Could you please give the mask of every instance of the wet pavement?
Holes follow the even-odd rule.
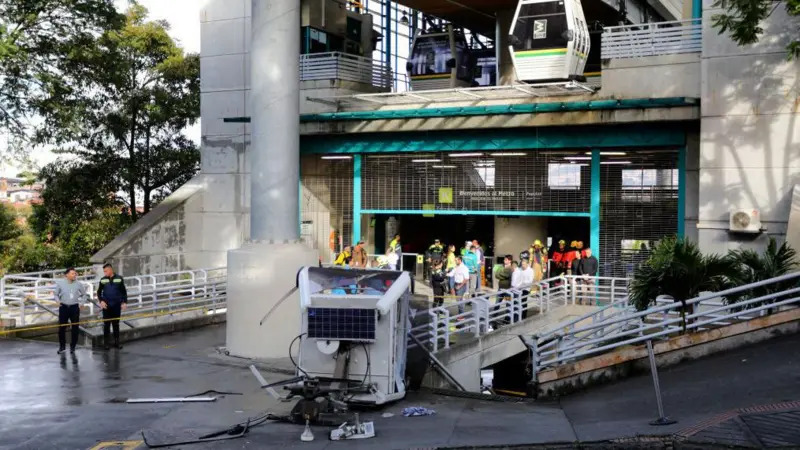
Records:
[[[131,441],[129,448],[141,447],[141,430],[146,430],[149,439],[160,442],[190,438],[239,423],[266,410],[276,414],[286,414],[294,404],[275,401],[260,390],[245,361],[220,355],[216,348],[224,344],[224,324],[131,343],[120,351],[101,352],[79,349],[75,355],[56,355],[57,344],[0,339],[0,449],[90,449],[108,441]],[[361,441],[330,442],[325,428],[315,429],[316,441],[300,443],[301,426],[271,423],[252,429],[246,437],[236,440],[188,446],[183,448],[366,448],[385,449],[504,445],[607,440],[640,435],[672,434],[727,411],[748,406],[800,400],[800,335],[788,336],[661,371],[661,382],[666,413],[680,422],[664,429],[647,425],[657,414],[650,375],[639,376],[568,397],[559,402],[537,403],[509,403],[441,396],[430,393],[410,393],[404,401],[377,411],[362,413],[362,420],[375,420],[377,438]],[[221,396],[213,403],[170,404],[124,404],[125,399],[139,397],[183,397],[209,390],[242,393]],[[270,362],[271,371],[261,370],[268,382],[284,379],[290,367],[286,360]],[[407,418],[400,416],[403,406],[426,406],[437,411],[436,416]]]

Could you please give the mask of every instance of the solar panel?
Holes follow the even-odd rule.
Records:
[[[308,337],[319,339],[365,341],[374,341],[376,330],[376,309],[317,308],[308,308]]]

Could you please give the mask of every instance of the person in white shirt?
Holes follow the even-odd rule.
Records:
[[[391,247],[387,249],[386,258],[387,256],[388,266],[389,270],[397,270],[397,266],[399,258],[397,253],[394,248]]]
[[[527,317],[527,308],[529,304],[529,297],[532,286],[534,282],[534,272],[527,259],[522,259],[522,266],[519,270],[518,284],[517,289],[522,290],[523,308],[522,317],[523,319]]]
[[[447,277],[453,277],[454,283],[454,290],[453,294],[456,296],[456,300],[460,302],[467,291],[468,284],[470,279],[470,275],[469,270],[465,264],[464,264],[461,256],[456,256],[456,266],[447,273]],[[463,304],[459,303],[458,306],[459,314],[464,312]]]
[[[513,261],[512,264],[511,289],[521,289],[522,284],[521,283],[521,279],[522,275],[521,270],[518,265],[517,261]]]

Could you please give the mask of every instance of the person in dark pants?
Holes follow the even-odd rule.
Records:
[[[124,280],[120,275],[115,274],[111,264],[105,264],[103,267],[104,276],[100,281],[97,297],[103,310],[104,328],[104,344],[107,351],[110,347],[109,332],[113,326],[114,346],[117,350],[122,348],[119,342],[119,322],[122,311],[126,309],[127,305],[127,292],[125,287]]]
[[[442,261],[439,259],[434,259],[432,263],[431,274],[431,285],[434,295],[434,307],[441,307],[444,302],[444,297],[448,281],[445,271],[444,272]]]
[[[74,353],[76,348],[79,332],[80,308],[82,304],[88,297],[85,285],[83,283],[76,281],[77,274],[74,268],[68,268],[65,272],[65,278],[56,281],[54,295],[55,299],[59,306],[58,312],[60,325],[58,330],[59,346],[58,354],[64,353],[66,348],[66,332],[67,324],[71,322],[71,331],[70,352]]]

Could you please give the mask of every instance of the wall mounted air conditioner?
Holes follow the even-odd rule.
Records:
[[[760,233],[762,230],[759,211],[755,209],[743,209],[739,210],[735,210],[730,212],[729,231],[739,233]]]

